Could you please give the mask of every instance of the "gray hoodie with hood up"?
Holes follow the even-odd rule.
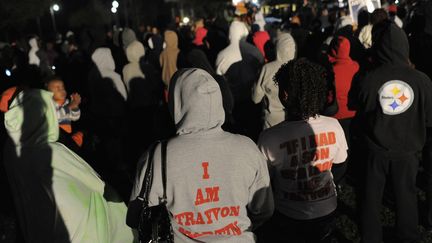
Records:
[[[255,237],[251,230],[261,224],[273,214],[274,206],[268,171],[265,160],[255,144],[248,138],[223,131],[221,127],[224,121],[224,113],[220,89],[217,83],[208,73],[200,69],[187,69],[177,73],[173,78],[170,87],[170,108],[176,124],[177,136],[169,140],[167,148],[167,206],[172,215],[171,221],[173,228],[176,243],[189,242],[255,242]],[[161,177],[160,146],[158,144],[154,156],[154,171],[153,184],[149,198],[150,205],[157,205],[163,194]],[[148,157],[145,153],[139,164],[138,171],[131,199],[135,199],[141,188]]]
[[[264,129],[271,127],[285,120],[285,113],[284,108],[279,99],[278,92],[278,87],[273,80],[273,77],[282,65],[294,59],[296,55],[296,46],[293,37],[287,33],[283,33],[278,37],[276,48],[277,59],[274,61],[264,65],[259,78],[253,89],[252,100],[256,103],[260,103],[264,99]]]

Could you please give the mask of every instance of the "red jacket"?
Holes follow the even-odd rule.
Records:
[[[351,59],[349,55],[350,51],[350,43],[348,39],[344,37],[339,37],[338,42],[337,49],[332,49],[329,58],[330,61],[333,65],[333,69],[335,76],[336,97],[339,107],[338,111],[334,116],[335,118],[340,119],[350,118],[355,115],[355,111],[348,110],[348,94],[351,87],[352,80],[354,76],[359,70],[359,64]]]
[[[200,27],[196,29],[195,38],[193,42],[195,45],[199,46],[204,44],[203,41],[203,40],[206,36],[208,31],[207,30],[207,29],[203,27]]]
[[[267,58],[265,54],[265,49],[264,49],[266,42],[270,40],[270,38],[269,34],[265,31],[258,31],[254,34],[253,39],[254,45],[257,47],[263,56],[267,61]]]

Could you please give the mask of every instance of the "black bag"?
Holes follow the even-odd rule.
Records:
[[[336,115],[339,109],[337,99],[336,101],[336,97],[331,103],[325,105],[324,109],[321,113],[322,115],[327,116],[332,116]]]
[[[162,172],[163,192],[163,196],[159,201],[159,205],[149,207],[148,202],[149,193],[152,185],[153,173],[153,157],[156,145],[151,148],[149,153],[147,169],[146,169],[142,187],[140,193],[135,200],[129,203],[126,222],[130,227],[138,229],[140,242],[159,243],[173,243],[174,239],[172,227],[170,221],[170,214],[166,206],[166,153],[167,141],[162,141],[161,144]]]
[[[331,85],[333,86],[329,88],[328,97],[332,97],[332,101],[330,102],[328,102],[328,100],[324,106],[323,110],[321,113],[322,115],[327,116],[332,116],[336,115],[339,110],[339,108],[336,96],[336,88],[334,84]]]

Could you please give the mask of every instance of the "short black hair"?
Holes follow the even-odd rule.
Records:
[[[49,84],[52,82],[56,81],[60,81],[64,83],[63,79],[62,78],[58,76],[52,75],[53,76],[49,76],[44,79],[45,88],[47,89]]]
[[[281,67],[275,75],[274,78],[275,83],[279,86],[279,94],[282,103],[286,109],[287,114],[290,119],[299,120],[306,120],[312,117],[316,117],[322,109],[325,103],[327,97],[326,72],[322,66],[311,62],[304,58],[293,60],[281,66]],[[284,90],[288,95],[286,100],[282,99]]]

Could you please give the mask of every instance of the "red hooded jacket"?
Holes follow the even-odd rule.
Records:
[[[340,119],[344,119],[353,117],[355,115],[355,111],[348,110],[348,94],[351,87],[352,80],[354,76],[359,70],[359,64],[351,59],[349,55],[350,51],[350,43],[348,39],[344,37],[339,37],[338,42],[337,49],[332,49],[329,56],[329,60],[333,65],[333,69],[335,76],[336,97],[339,107],[338,111],[334,116],[335,118]]]
[[[254,45],[258,48],[261,53],[266,59],[267,60],[265,53],[265,51],[264,47],[266,43],[266,42],[270,40],[270,37],[267,31],[258,31],[254,34],[253,39]]]
[[[206,36],[208,31],[207,30],[207,29],[203,27],[200,27],[196,29],[195,38],[193,42],[196,46],[204,45],[203,44],[203,40]]]

